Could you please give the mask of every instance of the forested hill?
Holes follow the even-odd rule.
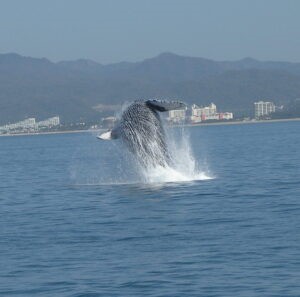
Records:
[[[263,99],[271,100],[279,104],[284,104],[296,98],[300,98],[300,63],[278,62],[263,62],[251,58],[247,58],[237,61],[215,61],[202,58],[188,57],[167,53],[135,63],[127,62],[105,65],[84,59],[54,63],[48,60],[21,56],[17,54],[0,54],[0,124],[20,120],[30,116],[40,119],[55,115],[59,115],[64,122],[91,121],[99,119],[104,114],[112,114],[115,107],[126,101],[144,98],[179,98],[187,103],[206,104],[213,102],[223,111],[232,111],[240,115],[250,115],[253,111],[253,102]]]

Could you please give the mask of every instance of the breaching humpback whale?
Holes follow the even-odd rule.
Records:
[[[127,109],[123,112],[117,125],[113,129],[98,136],[98,139],[107,140],[120,138],[134,155],[142,166],[146,167],[150,165],[154,167],[158,165],[165,167],[171,164],[171,157],[168,150],[165,138],[165,134],[161,120],[158,112],[164,112],[166,111],[185,108],[185,104],[181,102],[169,101],[148,100],[146,101],[135,101],[127,107]]]

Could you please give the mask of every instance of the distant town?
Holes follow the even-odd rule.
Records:
[[[3,126],[0,126],[0,134],[7,134],[28,133],[33,133],[45,131],[48,131],[54,128],[56,128],[60,126],[60,120],[59,116],[55,116],[38,122],[37,123],[35,118],[28,118],[22,121],[17,122],[15,123],[7,124]]]
[[[259,101],[254,103],[254,118],[235,119],[233,112],[227,111],[218,111],[216,104],[211,103],[207,106],[200,106],[193,104],[190,106],[183,109],[169,111],[166,117],[167,122],[171,125],[185,124],[194,125],[206,123],[215,123],[241,121],[251,121],[270,120],[272,115],[283,110],[283,106],[276,106],[273,102],[267,101]],[[118,118],[114,116],[111,116],[99,119],[99,122],[92,125],[88,125],[83,122],[72,124],[62,124],[59,116],[54,116],[41,121],[36,121],[36,119],[32,117],[15,123],[9,123],[0,127],[0,135],[31,134],[47,132],[70,131],[74,130],[101,129],[109,128],[113,127]]]
[[[254,118],[243,118],[235,119],[233,112],[229,111],[218,111],[215,103],[211,103],[207,106],[199,106],[194,104],[184,109],[174,110],[169,111],[166,119],[170,125],[185,124],[194,125],[206,123],[215,123],[241,121],[251,121],[270,120],[272,115],[277,111],[283,110],[283,106],[275,106],[274,102],[266,101],[260,101],[254,103]],[[113,126],[117,118],[113,116],[110,116],[102,119],[102,126],[109,128]]]
[[[233,120],[233,113],[231,112],[217,112],[217,106],[213,103],[212,103],[208,106],[200,107],[195,104],[193,104],[189,110],[186,106],[186,108],[181,110],[175,110],[169,111],[168,121],[172,123],[181,123],[183,122],[190,123],[194,124],[207,121]]]
[[[90,126],[105,128],[113,123],[123,101],[133,99],[134,94],[145,99],[161,96],[170,99],[177,98],[188,104],[184,117],[163,112],[162,116],[170,118],[169,125],[175,125],[180,122],[190,125],[198,125],[216,123],[229,123],[241,121],[250,121],[299,118],[300,114],[300,86],[299,82],[300,72],[300,63],[295,63],[279,61],[268,62],[247,58],[235,61],[216,61],[199,57],[193,57],[183,56],[172,53],[163,53],[140,61],[102,65],[94,61],[82,59],[71,61],[63,61],[56,63],[49,60],[23,56],[15,53],[0,54],[1,105],[0,112],[0,125],[7,125],[30,118],[34,118],[38,121],[59,115],[60,125],[43,128],[39,127],[24,129],[25,133],[31,129],[36,132],[43,132],[48,129],[52,131],[81,130],[87,130]],[[261,119],[255,115],[254,101],[272,102],[275,106],[275,112],[264,114]],[[6,128],[2,129],[1,134],[22,133],[22,129]],[[216,111],[212,113],[208,110],[212,102],[216,107]],[[209,107],[206,111],[200,110]]]

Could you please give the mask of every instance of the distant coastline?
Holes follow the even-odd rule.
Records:
[[[193,124],[173,125],[169,127],[190,127],[209,126],[230,125],[256,124],[264,123],[285,122],[300,121],[300,118],[292,118],[288,119],[259,120],[257,121],[255,120],[239,121],[221,122],[201,123]],[[43,135],[62,134],[84,133],[96,133],[104,130],[108,130],[105,128],[101,128],[103,129],[96,129],[76,130],[54,131],[30,133],[26,133],[6,134],[0,134],[0,137],[4,137],[25,136]]]
[[[21,133],[4,134],[0,134],[0,137],[6,137],[23,136],[27,136],[40,135],[44,135],[61,134],[65,134],[82,133],[93,132],[97,131],[101,131],[101,129],[97,130],[91,130],[88,129],[84,130],[73,130],[55,131],[39,132]],[[102,130],[104,130],[103,128]]]
[[[185,124],[184,126],[192,127],[197,126],[201,126],[220,125],[230,125],[249,124],[254,124],[265,123],[284,122],[296,121],[300,121],[300,118],[292,118],[288,119],[279,119],[261,120],[248,120],[232,121],[224,122],[226,121],[220,122],[201,123],[193,124]]]
[[[0,71],[1,91],[2,96],[1,103],[6,107],[0,109],[1,126],[35,116],[39,120],[57,115],[66,122],[72,123],[83,122],[98,122],[101,117],[108,117],[117,112],[124,101],[132,101],[138,99],[150,99],[149,94],[156,94],[157,99],[164,99],[166,93],[168,97],[184,101],[189,106],[194,104],[203,107],[213,101],[215,105],[220,106],[220,111],[226,111],[234,113],[235,118],[252,116],[255,101],[268,100],[283,108],[282,112],[291,114],[296,117],[300,117],[300,101],[297,108],[290,107],[297,98],[300,91],[299,77],[300,73],[300,63],[275,61],[271,63],[248,58],[232,61],[216,61],[199,57],[192,57],[167,52],[134,62],[115,63],[104,65],[90,60],[82,59],[71,61],[53,62],[43,58],[35,58],[12,53],[0,54],[1,67]],[[80,84],[80,92],[69,90],[78,90],[78,81],[87,82]],[[57,85],[58,78],[61,83]],[[278,117],[289,117],[284,115]]]

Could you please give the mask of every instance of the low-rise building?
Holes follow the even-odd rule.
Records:
[[[222,120],[232,120],[233,118],[233,113],[231,112],[226,112],[222,113],[219,113],[219,119]]]
[[[184,109],[175,110],[171,110],[170,109],[169,114],[168,120],[174,123],[181,123],[185,121],[186,117],[186,108]]]
[[[54,127],[60,125],[60,120],[59,116],[54,116],[56,117],[52,117],[42,121],[36,123],[36,126],[39,128],[49,128]]]
[[[211,120],[217,120],[217,115],[216,117],[217,111],[216,104],[212,103],[209,106],[205,107],[200,107],[195,104],[192,105],[192,110],[191,121],[195,123],[203,121],[210,119]]]
[[[195,104],[193,104],[191,108],[191,121],[195,123],[197,122],[201,122],[202,121],[201,116],[202,118],[202,111],[203,109],[199,107]]]
[[[200,107],[195,104],[192,105],[192,112],[191,119],[192,123],[195,123],[210,120],[229,120],[233,119],[233,113],[229,112],[219,113],[218,114],[216,105],[212,102],[209,106],[205,107]]]
[[[6,133],[27,132],[33,132],[43,128],[51,128],[60,125],[60,120],[58,116],[57,116],[44,120],[45,121],[36,122],[36,118],[29,118],[25,119],[25,120],[10,124],[7,124],[3,126],[0,126],[0,132],[2,133]]]
[[[6,124],[6,125],[0,127],[0,130],[3,131],[19,130],[23,130],[34,129],[36,124],[35,118],[27,118],[29,119],[25,119],[25,120],[10,124]]]

